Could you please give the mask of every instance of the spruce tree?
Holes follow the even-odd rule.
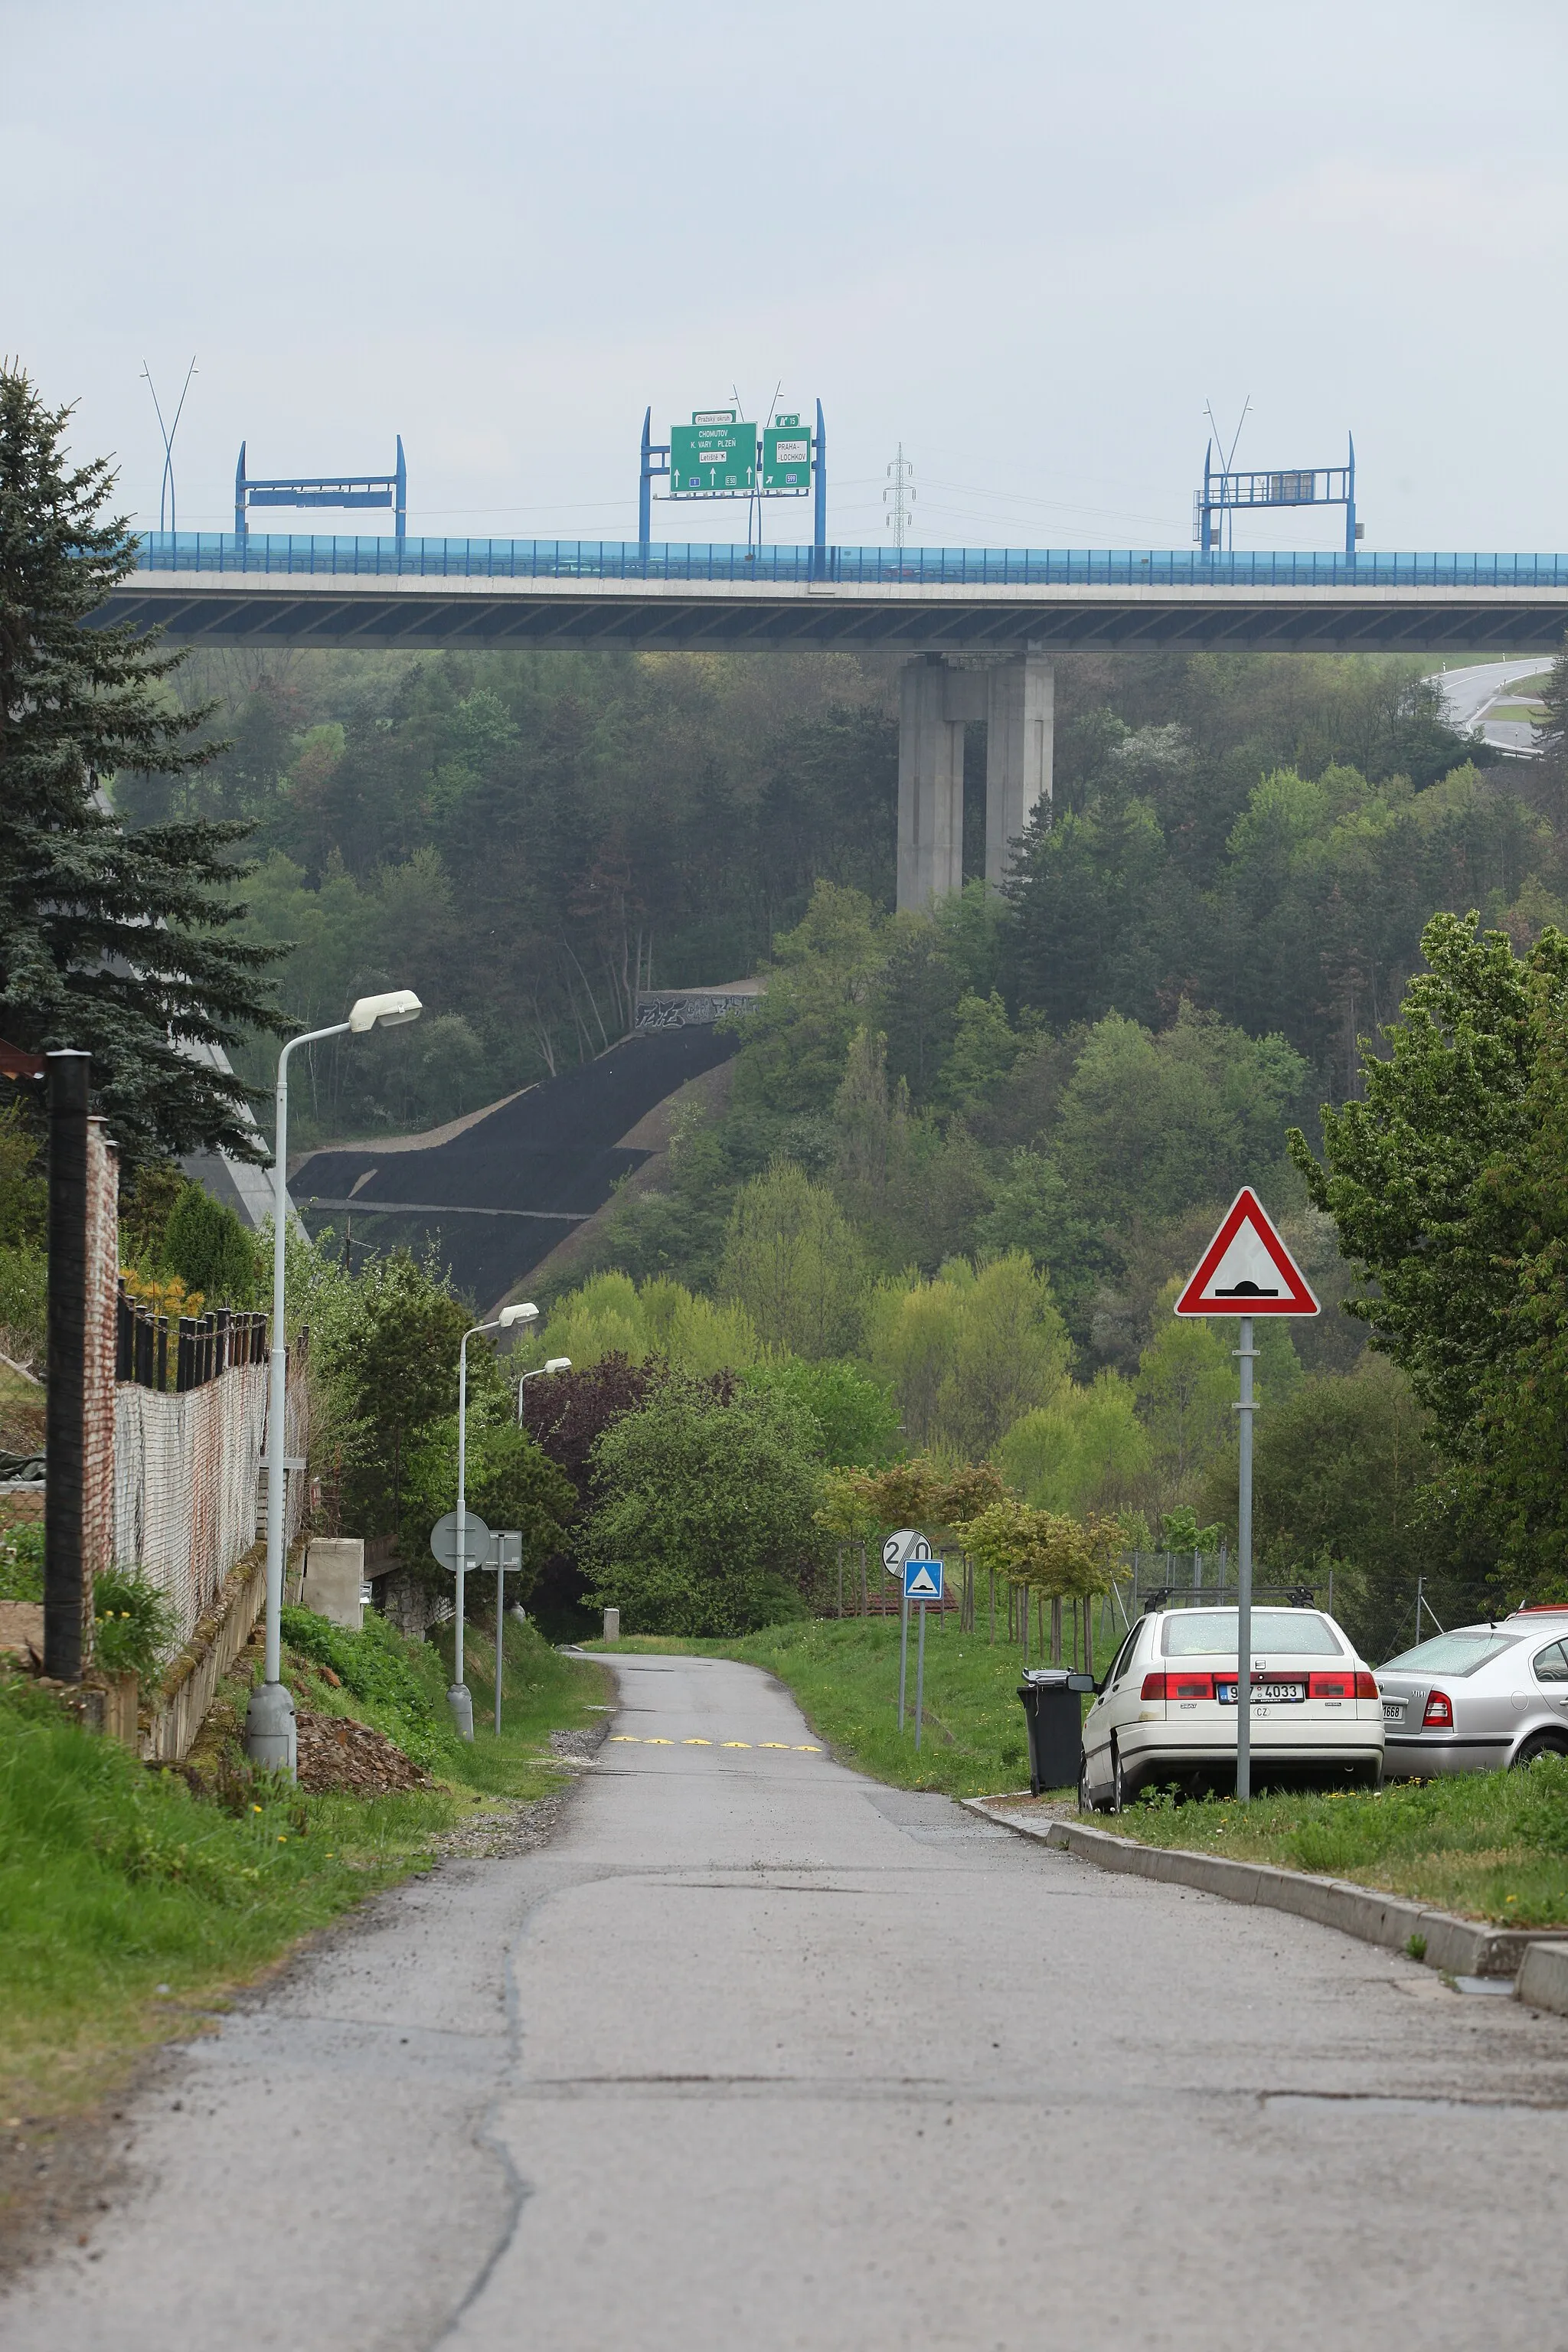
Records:
[[[0,362],[0,1034],[33,1052],[71,1046],[91,1054],[94,1101],[131,1161],[206,1147],[259,1159],[258,1139],[241,1113],[248,1090],[200,1049],[236,1046],[249,1028],[283,1032],[267,968],[278,951],[243,943],[233,929],[245,914],[234,887],[249,869],[235,863],[234,849],[248,829],[237,824],[174,823],[130,831],[111,814],[103,793],[119,771],[184,776],[209,762],[223,747],[205,738],[209,709],[182,711],[169,684],[184,656],[162,650],[156,635],[91,620],[111,588],[134,570],[135,541],[125,517],[109,512],[115,476],[105,459],[74,464],[64,446],[71,409],[48,409],[20,366]]]

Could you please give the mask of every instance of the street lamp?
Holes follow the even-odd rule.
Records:
[[[542,1367],[521,1375],[518,1391],[518,1423],[521,1425],[523,1418],[522,1387],[531,1379],[555,1375],[572,1370],[572,1360],[564,1356],[548,1360]]]
[[[466,1740],[473,1739],[472,1699],[464,1681],[464,1629],[466,1553],[466,1349],[469,1339],[493,1330],[509,1328],[538,1319],[539,1307],[531,1302],[504,1307],[498,1318],[482,1322],[464,1333],[459,1349],[459,1387],[456,1563],[456,1614],[454,1682],[447,1693],[448,1704],[459,1736]]]
[[[363,1034],[375,1028],[406,1024],[420,1016],[421,1003],[412,991],[404,990],[357,999],[346,1021],[286,1041],[278,1060],[274,1148],[273,1273],[267,1447],[268,1485],[265,1661],[263,1684],[252,1690],[247,1711],[244,1746],[248,1759],[265,1769],[284,1770],[293,1779],[296,1769],[296,1728],[293,1701],[280,1676],[280,1613],[283,1579],[284,1464],[287,1354],[284,1331],[287,1199],[288,1059],[295,1049],[345,1034]]]

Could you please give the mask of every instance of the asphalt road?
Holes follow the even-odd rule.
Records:
[[[1470,665],[1433,674],[1443,688],[1450,724],[1464,732],[1478,725],[1484,737],[1502,750],[1529,753],[1534,747],[1534,730],[1528,722],[1492,719],[1489,715],[1493,704],[1511,700],[1507,691],[1516,681],[1541,674],[1551,667],[1549,656],[1540,656],[1498,662]]]
[[[1568,2174],[1568,2023],[1446,1989],[1434,1973],[1304,1923],[1098,1872],[933,1800],[891,1793],[833,1764],[777,1687],[740,1665],[661,1657],[620,1662],[623,1712],[551,1848],[514,1861],[449,1865],[331,1939],[209,2041],[194,2044],[142,2106],[132,2136],[140,2194],[0,2312],[6,2352],[162,2352],[182,2340],[361,2352],[444,2344],[472,2352],[736,2352],[1204,2347],[1204,2352],[1419,2343],[1425,2352],[1560,2346],[1566,2338],[1558,2245]]]

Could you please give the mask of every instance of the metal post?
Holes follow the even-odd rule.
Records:
[[[907,1663],[909,1620],[909,1600],[906,1592],[901,1603],[900,1658],[899,1696],[899,1727],[901,1732],[905,1727],[906,1712]]]
[[[458,1473],[454,1681],[447,1693],[448,1705],[460,1737],[468,1741],[473,1738],[471,1696],[466,1686],[464,1650],[466,1549],[466,1347],[472,1331],[464,1333],[459,1350],[459,1402],[458,1444]]]
[[[927,1604],[921,1601],[919,1609],[919,1632],[917,1654],[917,1672],[914,1745],[917,1754],[921,1749],[923,1716],[923,1677]]]
[[[1237,1352],[1240,1368],[1239,1430],[1237,1685],[1237,1798],[1241,1803],[1250,1801],[1250,1776],[1252,1535],[1253,1384],[1253,1317],[1240,1318],[1240,1344]]]
[[[280,1678],[280,1613],[283,1581],[287,1349],[285,1335],[287,1200],[288,1064],[290,1054],[299,1048],[350,1033],[351,1022],[342,1022],[289,1039],[279,1051],[276,1086],[273,1179],[273,1269],[267,1449],[268,1486],[265,1651],[264,1681],[250,1695],[246,1718],[245,1752],[251,1761],[294,1777],[296,1766],[296,1726],[293,1698]],[[243,483],[244,448],[242,444],[239,480]]]
[[[401,555],[406,532],[406,471],[404,447],[400,434],[396,437],[396,458],[395,486],[395,542]]]
[[[826,435],[822,405],[819,399],[816,404],[815,529],[812,576],[819,580],[826,576]]]
[[[1353,556],[1356,551],[1355,467],[1353,435],[1348,435],[1347,497],[1346,503],[1346,554]]]
[[[646,556],[651,544],[651,404],[645,412],[641,440],[638,522],[639,552]]]
[[[235,530],[237,538],[243,541],[247,531],[246,489],[246,443],[242,441],[237,465],[235,499]]]
[[[500,1736],[501,1728],[504,1606],[505,1536],[497,1535],[497,1607],[494,1713],[496,1735]]]
[[[1423,1599],[1424,1576],[1418,1574],[1415,1610],[1415,1644],[1419,1644],[1421,1638],[1421,1624]]]

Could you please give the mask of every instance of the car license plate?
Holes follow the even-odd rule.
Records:
[[[1405,1712],[1405,1701],[1384,1699],[1383,1703],[1383,1716],[1385,1723],[1403,1723]]]
[[[1292,1704],[1305,1702],[1307,1685],[1302,1682],[1254,1682],[1251,1695],[1253,1705]],[[1216,1685],[1216,1696],[1220,1704],[1235,1706],[1237,1702],[1237,1684],[1223,1683]]]

